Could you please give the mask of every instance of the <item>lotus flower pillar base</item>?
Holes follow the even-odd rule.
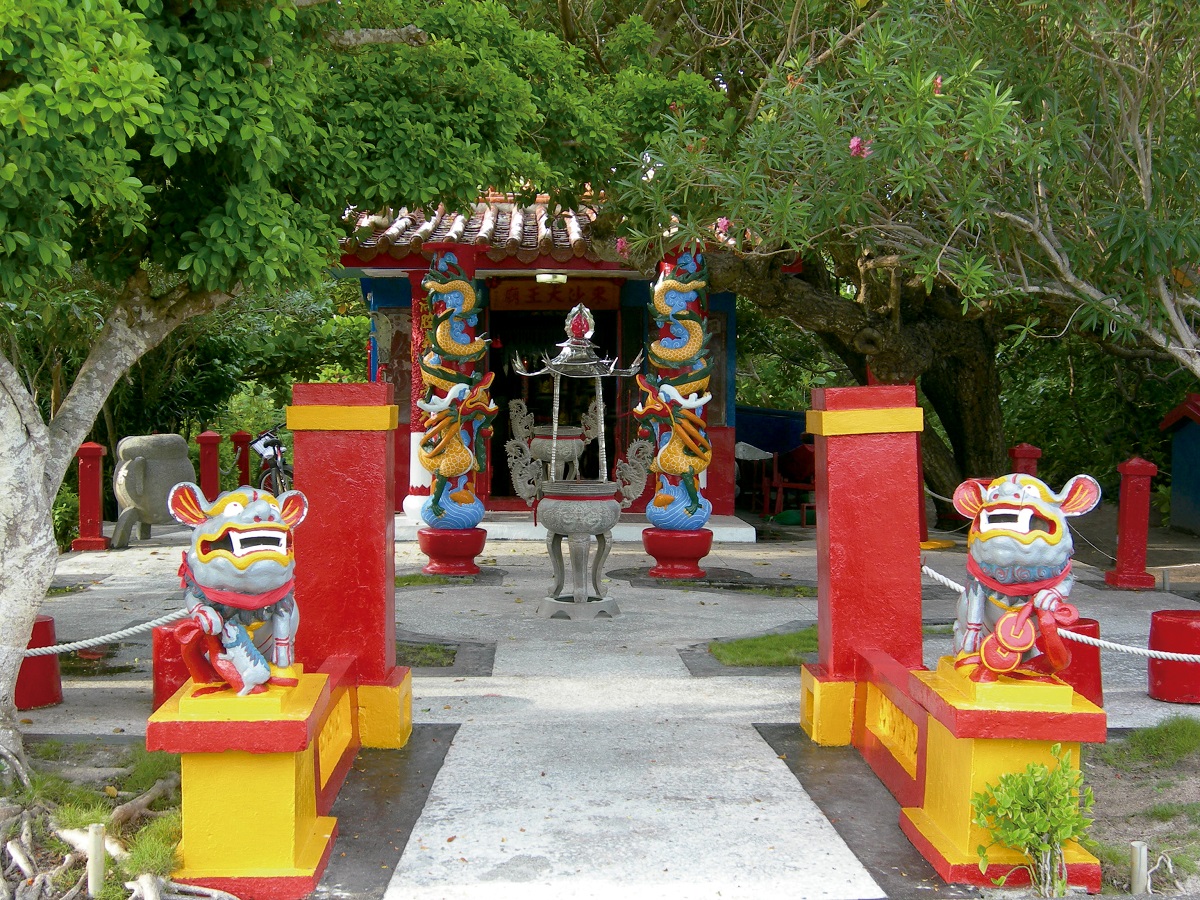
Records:
[[[444,529],[422,528],[417,532],[420,549],[429,557],[429,563],[422,568],[422,572],[432,575],[461,576],[478,574],[480,570],[473,560],[483,552],[487,536],[486,529],[477,527],[469,529]]]
[[[652,527],[642,530],[642,541],[646,553],[654,558],[657,564],[648,571],[650,577],[676,579],[702,579],[707,573],[697,565],[711,550],[713,532],[707,528],[692,530],[676,530]]]

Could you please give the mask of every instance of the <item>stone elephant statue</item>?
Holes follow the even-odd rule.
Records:
[[[151,536],[151,525],[177,524],[168,506],[168,497],[172,488],[182,482],[195,482],[195,470],[189,457],[187,441],[178,433],[126,436],[117,444],[117,462],[114,474],[114,493],[118,503],[119,513],[111,544],[114,549],[127,548],[135,523],[139,529],[138,539],[146,540]]]

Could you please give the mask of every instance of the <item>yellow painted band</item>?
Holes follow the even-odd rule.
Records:
[[[310,405],[310,406],[286,406],[286,427],[292,431],[383,431],[396,429],[398,422],[398,409],[397,405],[377,406],[352,406]]]
[[[907,408],[896,408],[849,410],[809,410],[806,415],[806,429],[812,434],[825,436],[886,433],[923,432],[923,410],[919,407]]]

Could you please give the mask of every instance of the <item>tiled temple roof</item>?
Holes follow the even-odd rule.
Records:
[[[450,211],[440,206],[435,212],[401,209],[398,213],[390,210],[385,214],[355,211],[349,213],[354,223],[353,233],[342,241],[342,252],[368,263],[381,254],[398,259],[420,252],[423,245],[432,242],[456,243],[481,248],[488,259],[498,262],[512,257],[526,263],[546,255],[561,263],[577,258],[595,262],[601,260],[591,246],[590,231],[597,214],[590,207],[563,211],[556,215],[545,203],[524,206],[511,202],[498,202],[490,199],[477,203],[469,214]]]

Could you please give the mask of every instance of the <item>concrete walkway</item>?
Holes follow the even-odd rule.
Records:
[[[609,590],[624,614],[613,621],[573,622],[535,617],[537,601],[551,585],[545,547],[541,542],[494,540],[481,561],[487,576],[471,584],[397,589],[397,627],[420,634],[496,645],[492,674],[436,677],[421,672],[414,676],[414,719],[419,727],[459,726],[406,844],[397,846],[387,898],[679,898],[874,898],[904,894],[881,886],[867,846],[849,847],[796,778],[753,725],[799,723],[799,678],[796,670],[755,676],[693,677],[679,651],[715,638],[748,635],[815,622],[817,601],[741,591],[685,589],[640,578],[652,562],[635,542],[618,543],[607,564]],[[44,611],[56,617],[59,641],[79,639],[152,618],[181,605],[176,568],[187,531],[156,528],[156,537],[122,552],[70,554],[60,560],[57,583],[83,585],[82,591],[49,598]],[[56,736],[143,732],[150,709],[149,635],[124,642],[112,662],[134,670],[109,677],[66,678],[64,705],[26,714],[28,731]],[[814,529],[795,529],[774,542],[718,544],[704,564],[711,571],[768,585],[816,582]],[[1084,615],[1098,618],[1105,638],[1145,647],[1151,610],[1191,606],[1192,600],[1174,594],[1105,590],[1101,570],[1079,563],[1075,601]],[[1146,663],[1139,658],[1105,653],[1104,680],[1110,727],[1136,727],[1196,709],[1154,702],[1146,696]],[[946,622],[953,616],[954,592],[927,581],[923,609],[926,622]],[[959,582],[965,578],[963,546],[925,555],[930,565]],[[418,572],[425,559],[413,544],[396,547],[397,574]],[[359,828],[390,830],[388,821],[343,822],[340,850],[351,852]],[[929,634],[924,648],[927,665],[950,649],[948,634]],[[347,884],[322,888],[327,896],[369,896]]]

